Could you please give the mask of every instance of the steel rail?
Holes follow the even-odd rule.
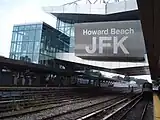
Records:
[[[146,113],[149,102],[148,101],[145,105],[145,108],[144,106],[143,111],[141,115],[141,119],[139,120],[144,120],[144,117]]]
[[[141,95],[142,97],[142,94],[138,96],[127,103],[123,105],[123,106],[116,110],[112,113],[102,118],[102,120],[108,120],[122,110],[131,104],[135,101],[136,101],[130,108],[130,109],[125,112],[119,120],[122,120],[132,108],[136,105],[138,104],[136,103],[139,103],[142,99]],[[138,100],[137,101],[137,99],[138,99]]]

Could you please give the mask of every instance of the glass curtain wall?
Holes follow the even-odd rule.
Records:
[[[75,41],[74,34],[74,25],[72,24],[66,23],[58,19],[57,20],[56,25],[56,29],[60,31],[66,35],[70,37],[70,47],[69,45],[70,49],[69,47],[69,52],[74,52]]]
[[[33,24],[31,25],[24,25],[14,26],[13,31],[11,43],[10,56],[10,58],[18,60],[23,60],[29,62],[38,63],[39,54],[40,42],[41,38],[42,24]]]
[[[10,53],[10,58],[17,60],[21,60],[29,62],[47,65],[50,65],[54,58],[56,58],[56,53],[65,52],[69,52],[70,39],[71,38],[66,35],[43,22],[43,23],[38,24],[34,24],[20,25],[14,26],[13,31],[11,44]]]
[[[55,58],[56,58],[56,53],[65,52],[69,52],[69,37],[57,30],[50,26],[46,24],[44,24],[42,29],[42,33],[40,45],[40,50],[39,63],[42,64],[49,65],[51,61]]]
[[[40,45],[40,50],[39,63],[42,64],[48,65],[50,60],[54,59],[55,57],[55,50],[56,52],[54,45],[53,47],[52,31],[50,30],[45,26],[43,26],[42,31],[42,33]]]

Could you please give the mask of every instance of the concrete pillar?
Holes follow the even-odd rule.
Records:
[[[13,84],[16,85],[17,85],[18,78],[16,74],[14,77],[13,75]]]
[[[19,74],[18,72],[17,75],[16,73],[13,79],[14,83],[14,85],[17,85],[18,84]]]
[[[25,77],[23,75],[22,80],[22,84],[24,87],[25,83]]]
[[[21,84],[19,85],[25,85],[25,80],[24,75],[25,74],[21,73],[20,78],[20,82]]]

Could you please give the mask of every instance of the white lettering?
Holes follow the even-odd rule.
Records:
[[[114,35],[120,35],[118,34],[123,35],[134,34],[134,29],[131,28],[127,29],[121,29],[111,28],[111,34]]]
[[[134,29],[132,28],[121,29],[111,28],[110,30],[110,34],[113,35],[123,35],[134,34]],[[96,30],[93,30],[83,29],[82,34],[85,35],[90,35],[88,36],[93,35],[108,35],[109,33],[109,29],[99,30],[100,29]]]
[[[112,37],[99,37],[99,53],[103,53],[103,47],[111,47],[111,43],[105,43],[102,41],[108,41],[112,40]]]
[[[111,34],[115,35],[113,34],[115,34],[115,29],[111,29]]]
[[[87,53],[92,54],[96,52],[96,37],[93,37],[92,40],[92,47],[91,51],[89,46],[86,46],[85,49],[87,52]]]
[[[86,29],[84,30],[83,28],[83,33],[82,31],[83,35],[108,35],[108,29],[104,30],[90,30]]]
[[[118,42],[118,37],[116,36],[115,35],[112,40],[112,37],[108,37],[102,36],[103,37],[98,37],[99,43],[97,47],[97,37],[92,37],[92,43],[90,45],[86,46],[85,47],[86,52],[90,54],[92,54],[96,52],[97,48],[98,47],[99,47],[98,50],[99,48],[99,53],[102,54],[105,46],[107,48],[112,46],[112,43],[110,41],[114,40],[113,41],[113,52],[114,54],[118,54],[118,49],[120,48],[123,52],[125,54],[129,54],[129,52],[126,48],[123,43],[124,43],[125,40],[127,40],[128,36],[126,36],[122,37]]]
[[[94,30],[94,31],[89,30],[89,31],[91,34],[89,35],[96,35],[97,33],[98,32]]]
[[[83,28],[83,35],[87,35],[87,30],[84,30]]]
[[[91,35],[93,33],[90,31],[88,31],[88,35]]]
[[[129,36],[126,36],[122,37],[119,41],[118,43],[118,37],[113,37],[114,43],[113,42],[114,46],[113,49],[114,47],[113,53],[116,54],[118,53],[118,47],[120,47],[125,54],[129,54],[128,50],[127,50],[123,44],[123,43],[128,37]]]
[[[108,33],[108,29],[106,30],[104,30],[104,35],[107,35]]]

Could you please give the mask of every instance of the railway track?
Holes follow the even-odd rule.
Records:
[[[151,117],[148,119],[148,117],[146,117],[149,103],[151,102],[149,101],[144,101],[142,97],[142,95],[139,95],[134,98],[135,99],[129,100],[122,100],[98,110],[95,110],[95,111],[88,114],[84,116],[80,117],[77,119],[76,120],[152,120],[154,119]],[[60,120],[62,119],[57,119]]]
[[[55,91],[54,90],[46,91],[41,92],[41,90],[37,91],[22,91],[21,96],[17,97],[12,97],[14,98],[13,100],[9,98],[5,99],[0,99],[0,111],[3,110],[0,113],[0,119],[13,120],[29,120],[33,119],[40,120],[50,120],[55,119],[60,120],[73,119],[73,120],[78,119],[89,114],[103,109],[102,115],[104,112],[105,111],[109,113],[110,111],[105,109],[105,108],[110,106],[110,109],[117,108],[118,108],[127,102],[134,97],[134,96],[128,93],[126,94],[123,92],[118,93],[118,94],[111,91],[112,92],[100,92],[96,91],[97,95],[95,95],[92,89],[91,91],[86,93],[86,90],[82,89],[83,90],[79,92],[75,92],[65,89],[64,92],[61,88],[61,90]],[[16,110],[14,105],[16,105],[20,106],[20,109]],[[5,108],[5,102],[6,104],[11,107]],[[93,119],[96,115],[97,119],[98,117],[96,114],[93,118],[90,114],[91,117],[88,118]]]
[[[96,99],[98,98],[90,99],[76,100],[74,99],[71,103],[71,101],[67,103],[57,104],[52,105],[54,106],[46,107],[38,107],[35,109],[30,109],[25,111],[17,112],[16,111],[13,115],[13,112],[9,114],[4,114],[2,115],[1,113],[0,119],[7,119],[12,118],[12,120],[15,116],[17,119],[18,120],[23,120],[27,117],[29,116],[27,115],[32,116],[28,118],[28,120],[33,119],[34,114],[41,113],[39,114],[44,113],[46,114],[44,115],[39,115],[44,117],[39,118],[41,119],[49,119],[54,117],[58,117],[62,115],[66,115],[66,114],[81,110],[83,109],[83,110],[89,107],[91,108],[92,107],[97,106],[101,104],[101,107],[106,104],[107,101],[109,103],[112,99],[112,102],[114,102],[120,99],[122,99],[122,95],[121,97],[109,97],[111,98],[110,100],[108,95],[107,99],[108,98],[107,100],[102,100],[104,101],[98,102],[96,104]],[[67,111],[62,108],[67,108],[68,110],[69,106],[73,106],[72,107],[76,105],[77,105],[78,103],[79,107],[75,108],[72,109]],[[49,111],[50,110],[50,112],[48,112],[49,113],[53,113],[51,111],[54,111],[55,112],[53,116],[53,114],[49,117],[46,117],[46,115],[48,115],[47,112],[46,111]],[[86,104],[88,101],[92,101],[92,104],[90,105]],[[40,119],[36,117],[36,120]],[[86,105],[83,105],[84,102]],[[61,110],[61,113],[58,112]],[[57,114],[56,112],[57,110]],[[38,114],[37,116],[39,116]],[[110,103],[111,105],[111,102]]]
[[[0,103],[0,112],[16,111],[32,107],[45,106],[43,105],[53,104],[64,103],[70,101],[77,100],[81,100],[82,98],[77,96],[73,96],[67,97],[69,96],[65,97],[67,96],[62,96],[60,97],[51,97],[47,99],[42,98],[38,100],[36,99],[37,100],[33,99],[26,99],[18,100],[2,101]]]
[[[51,115],[51,116],[39,119],[40,120],[53,120],[51,119],[60,120],[64,120],[68,119],[73,120],[77,119],[80,120],[79,116],[86,115],[88,113],[94,112],[96,110],[105,109],[106,105],[108,108],[110,105],[110,108],[116,106],[116,107],[121,105],[125,103],[130,99],[128,97],[127,99],[125,94],[124,96],[118,97],[111,99],[101,102],[99,102],[95,104],[90,105],[83,107],[78,108],[73,110],[68,110],[70,111],[63,112],[60,114]]]
[[[19,98],[13,98],[9,100],[8,99],[4,100],[0,100],[0,112],[4,112],[9,111],[16,110],[16,105],[18,108],[18,106],[22,108],[32,107],[40,105],[44,105],[48,103],[48,104],[51,103],[62,101],[67,99],[72,98],[72,99],[75,98],[75,99],[79,97],[77,96],[75,96],[67,95],[67,97],[62,95],[57,95],[57,96],[53,94],[49,93],[47,96],[47,97],[44,95],[39,96],[32,94],[34,96],[26,96],[28,97],[23,96],[23,98],[21,95],[21,99]]]
[[[132,107],[125,112],[125,114],[124,114],[120,117],[121,118],[117,120],[153,120],[153,118],[149,118],[145,117],[147,116],[147,110],[149,103],[149,101],[145,101],[141,100],[139,101],[134,104],[133,105]],[[151,117],[152,115],[151,114],[153,113],[150,113]]]
[[[66,94],[64,97],[64,95],[52,96],[45,98],[43,98],[43,96],[39,98],[33,99],[34,98],[30,99],[20,99],[14,100],[0,101],[0,112],[15,111],[21,110],[32,107],[37,107],[46,105],[51,104],[56,104],[65,103],[71,101],[83,100],[88,99],[94,98],[93,96],[89,96],[88,94],[79,95],[75,95],[71,94],[73,95]],[[98,95],[97,97],[99,97]]]
[[[42,89],[42,91],[40,90],[30,90],[22,91],[24,90],[16,91],[10,91],[14,93],[12,93],[11,97],[5,97],[1,97],[0,102],[0,112],[15,111],[20,110],[31,107],[36,107],[45,105],[49,104],[58,103],[67,102],[71,100],[71,101],[75,100],[79,100],[85,98],[85,99],[88,98],[95,97],[95,95],[90,95],[86,93],[77,93],[69,90],[73,90],[71,89],[58,89],[54,90],[54,89],[47,90],[47,91]],[[106,93],[99,93],[99,97],[100,96]],[[6,93],[5,91],[6,95],[7,96],[7,92]]]

